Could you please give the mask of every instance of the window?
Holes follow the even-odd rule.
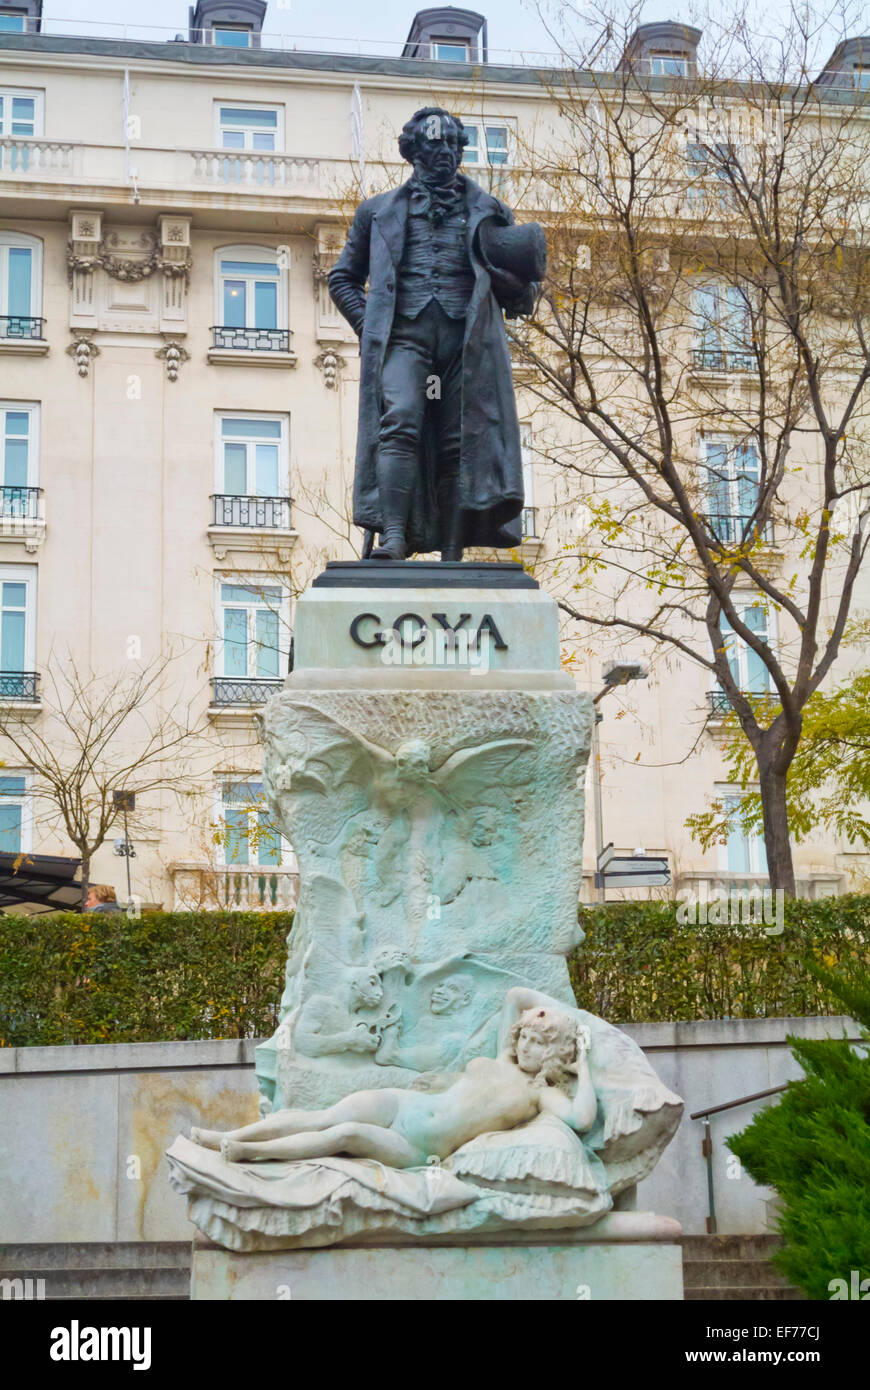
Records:
[[[17,137],[30,138],[41,133],[42,115],[42,93],[12,88],[0,88],[0,138],[14,141],[7,149],[0,148],[0,166],[12,171],[27,171],[30,161],[30,151],[26,144],[18,143]]]
[[[772,688],[770,674],[764,660],[725,622],[723,633],[727,658],[733,679],[742,691],[749,695],[760,696],[769,693]],[[743,624],[767,645],[768,641],[768,619],[766,611],[760,606],[747,603],[737,606],[737,612]],[[727,712],[731,707],[722,691],[712,691],[711,706],[716,713]]]
[[[5,772],[0,777],[0,852],[11,853],[29,852],[32,846],[32,805],[29,774]]]
[[[436,61],[470,62],[470,45],[468,41],[458,41],[454,39],[439,39],[433,37],[431,42],[432,56]]]
[[[218,674],[215,680],[215,704],[261,704],[286,675],[289,640],[289,608],[285,587],[253,579],[222,578],[218,582]]]
[[[212,28],[212,41],[214,45],[238,48],[246,48],[251,46],[252,26],[224,25],[215,24]]]
[[[265,800],[263,785],[260,781],[227,780],[221,785],[218,814],[223,827],[223,861],[225,865],[272,867],[281,867],[289,855],[289,849],[280,832],[274,825],[273,819]]]
[[[693,312],[695,345],[693,355],[696,366],[710,370],[750,370],[755,360],[749,346],[752,336],[751,319],[747,298],[740,286],[714,281],[696,289],[693,298]]]
[[[38,406],[0,402],[0,517],[34,518],[38,515],[37,501],[38,423]]]
[[[766,875],[768,871],[763,834],[759,831],[747,833],[743,828],[740,821],[741,796],[730,785],[716,790],[723,802],[728,820],[728,826],[726,844],[720,847],[720,869],[735,874]]]
[[[290,529],[288,423],[286,417],[246,416],[219,416],[216,434],[216,485],[214,525]]]
[[[492,123],[473,119],[462,118],[469,141],[463,152],[463,163],[472,166],[496,167],[508,164],[511,146],[509,125],[504,122],[493,121]]]
[[[269,248],[250,246],[226,247],[218,252],[216,281],[217,285],[216,323],[214,331],[214,347],[258,351],[289,351],[287,272],[278,264],[278,252]]]
[[[536,518],[536,509],[534,499],[533,452],[532,445],[532,426],[530,422],[520,422],[520,432],[523,478],[524,504],[522,515],[522,530],[524,539],[537,539]]]
[[[684,56],[666,53],[650,55],[650,73],[654,76],[685,77],[688,73],[688,59]]]
[[[0,32],[17,32],[21,33],[26,32],[26,15],[22,12],[14,12],[0,15]]]
[[[31,137],[41,132],[37,129],[41,115],[41,94],[12,88],[0,88],[0,135],[6,138],[16,136]]]
[[[220,148],[228,150],[248,150],[258,152],[274,152],[282,148],[282,132],[278,107],[242,107],[217,104],[218,143]]]
[[[0,232],[0,338],[42,338],[42,320],[39,316],[41,305],[41,242],[22,233]]]
[[[35,601],[36,567],[9,565],[0,567],[0,697],[35,700]]]
[[[853,68],[853,81],[856,88],[862,90],[870,90],[870,66],[857,64]]]
[[[739,441],[730,436],[706,436],[702,444],[703,456],[701,464],[708,507],[708,518],[712,533],[719,539],[730,544],[738,543],[746,526],[753,516],[757,505],[760,476],[759,459],[755,440]]]

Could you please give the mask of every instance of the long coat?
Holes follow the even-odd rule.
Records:
[[[468,249],[476,280],[466,317],[463,350],[459,503],[462,515],[462,545],[510,547],[520,544],[523,497],[521,446],[503,312],[529,312],[534,298],[531,290],[518,299],[502,294],[497,300],[498,272],[484,259],[476,234],[483,219],[493,218],[501,225],[514,223],[511,211],[468,178],[460,176],[466,188]],[[328,279],[333,301],[362,338],[358,433],[353,501],[354,524],[378,533],[384,530],[377,483],[377,454],[382,405],[382,372],[395,312],[397,280],[403,252],[409,201],[409,183],[366,200],[358,208],[344,248]],[[407,536],[409,554],[441,549],[443,536],[437,505],[437,469],[432,432],[424,427],[424,458],[412,504]]]

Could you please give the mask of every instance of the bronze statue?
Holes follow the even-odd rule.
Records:
[[[458,561],[467,546],[510,547],[520,544],[523,500],[521,449],[504,318],[530,313],[545,266],[544,232],[537,224],[515,226],[511,210],[457,170],[468,138],[460,119],[437,107],[416,111],[399,138],[400,154],[415,167],[413,175],[397,189],[365,200],[357,210],[346,245],[328,280],[332,298],[361,339],[361,382],[353,510],[355,523],[368,531],[367,553],[376,532],[382,539],[374,558],[402,561],[407,554],[439,550],[443,561]]]

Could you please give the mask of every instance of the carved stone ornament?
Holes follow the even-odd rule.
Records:
[[[157,358],[165,361],[168,379],[173,383],[177,380],[180,368],[183,363],[189,360],[190,354],[183,345],[178,338],[165,335],[164,346],[154,352]]]
[[[66,348],[66,353],[73,358],[80,377],[85,378],[89,375],[90,361],[101,354],[101,350],[88,334],[77,332],[72,343]]]
[[[314,365],[323,371],[324,383],[327,389],[335,389],[339,372],[346,364],[345,359],[333,348],[327,346],[314,361]]]
[[[135,283],[147,278],[157,271],[171,278],[182,277],[188,284],[192,265],[192,256],[189,247],[181,259],[169,259],[163,253],[161,243],[152,233],[143,230],[133,248],[121,248],[118,232],[112,232],[102,239],[93,252],[83,254],[70,247],[67,254],[68,277],[71,284],[74,271],[92,271],[99,267],[111,277],[122,282]],[[128,254],[117,254],[119,247]],[[135,252],[137,259],[131,258],[131,252]]]

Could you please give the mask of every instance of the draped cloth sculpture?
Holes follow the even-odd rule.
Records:
[[[425,1077],[407,1089],[354,1093],[326,1112],[286,1111],[226,1136],[194,1129],[191,1140],[179,1138],[169,1152],[173,1186],[191,1198],[190,1217],[206,1235],[228,1248],[239,1251],[326,1245],[350,1239],[446,1237],[513,1229],[575,1228],[594,1224],[611,1209],[614,1199],[650,1172],[679,1122],[683,1103],[663,1086],[633,1041],[601,1020],[531,990],[509,990],[502,1012],[499,1057],[475,1059],[458,1077]]]

